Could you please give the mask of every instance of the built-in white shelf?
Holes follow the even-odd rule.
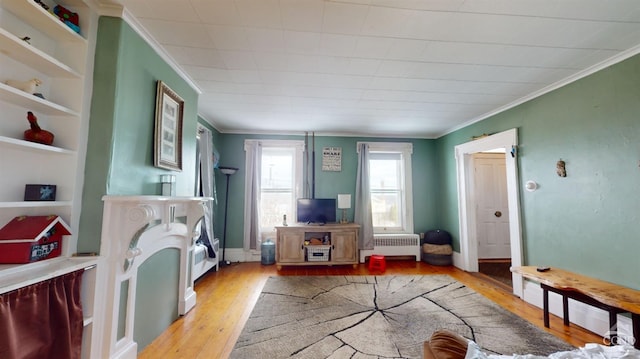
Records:
[[[81,78],[80,74],[65,64],[59,61],[48,54],[36,48],[4,29],[0,28],[0,51],[11,58],[31,67],[38,70],[43,73],[53,77],[74,78]]]
[[[82,140],[87,134],[90,108],[91,69],[95,44],[99,6],[92,0],[62,0],[56,2],[79,15],[83,33],[79,34],[33,0],[0,0],[2,23],[0,30],[0,54],[10,61],[2,61],[5,78],[0,80],[0,109],[4,116],[0,116],[0,151],[2,155],[4,193],[0,199],[0,218],[7,220],[18,215],[34,216],[59,212],[68,222],[73,234],[63,237],[62,250],[59,257],[28,264],[0,264],[0,293],[8,292],[72,272],[84,269],[81,290],[83,316],[82,359],[102,358],[102,310],[99,304],[103,298],[97,298],[96,293],[102,290],[99,273],[103,264],[101,257],[76,257],[82,188],[82,171],[86,148]],[[59,201],[22,201],[20,192],[24,184],[43,177],[64,186],[64,192]],[[44,124],[60,134],[51,146],[24,140],[21,132],[29,128],[26,118],[28,110],[43,119]],[[45,99],[7,85],[5,81],[9,79],[24,81],[34,77],[40,78],[45,83],[41,86]],[[31,43],[21,39],[26,35],[32,38]],[[24,77],[11,79],[11,73]]]
[[[68,207],[73,204],[69,201],[14,201],[12,202],[0,202],[0,208],[41,208]]]
[[[78,34],[58,19],[32,0],[2,0],[2,7],[13,13],[27,23],[40,30],[57,41],[68,42],[75,42],[86,43],[87,40]]]
[[[27,264],[0,264],[0,294],[56,277],[82,269],[94,267],[98,262],[98,257],[58,257],[55,258]]]
[[[10,137],[0,136],[0,146],[6,145],[20,148],[26,150],[30,150],[61,154],[72,155],[77,152],[70,150],[50,145],[46,145],[28,141],[12,138]]]
[[[8,102],[23,107],[28,108],[32,111],[54,116],[78,116],[78,112],[34,95],[12,87],[3,83],[0,83],[0,100]]]

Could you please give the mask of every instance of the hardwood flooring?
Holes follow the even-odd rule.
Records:
[[[141,352],[137,357],[142,359],[171,358],[200,359],[227,358],[232,350],[251,312],[268,277],[279,275],[370,275],[365,264],[355,266],[326,266],[284,267],[279,272],[274,265],[264,266],[257,262],[249,263],[236,263],[223,267],[217,272],[210,272],[196,282],[197,304],[188,314],[180,318]],[[565,327],[561,318],[551,316],[551,330],[543,327],[542,310],[521,300],[487,277],[462,271],[453,267],[434,266],[411,260],[387,260],[385,275],[412,274],[448,274],[506,309],[575,346],[581,346],[588,342],[601,343],[602,338],[575,325]]]

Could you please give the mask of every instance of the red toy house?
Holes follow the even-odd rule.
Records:
[[[53,215],[47,216],[20,216],[15,218],[0,229],[0,262],[5,264],[10,263],[15,264],[28,263],[51,258],[57,257],[61,254],[62,246],[62,236],[71,234],[68,226],[59,216]]]

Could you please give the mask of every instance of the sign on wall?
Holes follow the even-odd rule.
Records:
[[[322,171],[341,171],[341,157],[342,151],[341,147],[323,147],[322,166]]]

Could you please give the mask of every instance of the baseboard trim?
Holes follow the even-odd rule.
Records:
[[[190,289],[186,295],[185,294],[185,298],[179,301],[179,307],[178,311],[179,315],[184,315],[196,305],[197,300],[197,296],[196,292],[191,289]]]
[[[453,265],[457,268],[463,270],[464,270],[463,258],[460,252],[455,252],[455,250],[452,254]]]
[[[132,342],[128,343],[122,347],[115,353],[109,358],[111,359],[136,359],[137,357],[137,343],[135,342]]]
[[[261,262],[261,255],[260,251],[256,250],[245,251],[243,248],[226,248],[225,251],[225,260],[232,262]]]
[[[614,332],[620,339],[629,338],[633,338],[632,323],[631,318],[619,314],[617,328],[609,328],[608,312],[574,300],[569,298],[569,317],[571,323],[580,326],[601,336],[608,337],[609,333]],[[536,283],[525,280],[523,298],[525,301],[537,307],[542,309],[543,297],[543,293],[542,288]],[[549,292],[549,312],[561,318],[563,317],[562,296],[556,293]]]

